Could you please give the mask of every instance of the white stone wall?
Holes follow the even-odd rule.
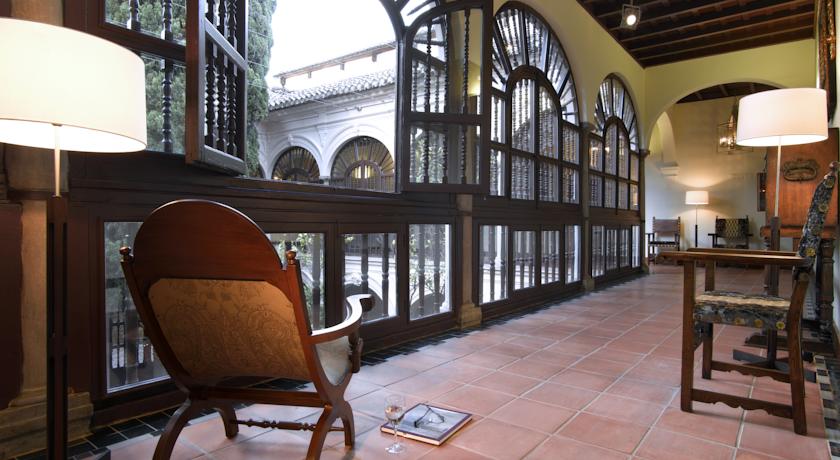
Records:
[[[393,158],[395,154],[395,87],[391,85],[385,87],[306,103],[298,106],[272,111],[267,118],[257,125],[260,148],[260,164],[269,179],[279,155],[290,147],[303,147],[312,153],[318,164],[321,178],[328,183],[336,153],[348,141],[359,136],[369,136],[376,139],[386,146]]]

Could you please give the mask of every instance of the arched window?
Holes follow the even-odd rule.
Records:
[[[394,161],[386,146],[379,141],[369,136],[361,136],[352,139],[343,145],[336,155],[333,164],[331,176],[331,184],[336,186],[362,190],[394,192]]]
[[[271,179],[296,182],[320,183],[320,172],[315,158],[309,151],[301,147],[291,147],[284,151],[278,158],[275,164]]]
[[[595,133],[590,139],[590,171],[591,205],[597,207],[639,210],[639,172],[638,131],[636,113],[632,99],[621,80],[615,76],[609,76],[601,84],[596,102],[595,113]]]
[[[490,194],[514,199],[573,204],[579,204],[579,143],[578,112],[574,81],[568,61],[557,37],[536,13],[515,6],[503,9],[496,14],[492,56]]]

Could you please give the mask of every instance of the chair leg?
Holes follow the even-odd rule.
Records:
[[[791,325],[788,334],[789,369],[794,430],[797,434],[803,435],[807,435],[807,425],[804,395],[804,371],[801,350],[801,324]]]
[[[685,412],[693,412],[693,407],[692,401],[693,381],[694,353],[693,343],[694,337],[691,325],[692,322],[684,323],[683,328],[682,359],[681,366],[681,410]]]
[[[343,425],[344,429],[345,441],[345,445],[352,448],[355,444],[355,433],[354,420],[353,415],[352,408],[349,403],[345,402],[341,412],[341,418]]]
[[[153,455],[153,460],[169,460],[180,432],[193,415],[199,411],[204,405],[197,403],[191,399],[187,399],[172,416],[160,437]]]
[[[711,379],[713,351],[713,340],[714,330],[713,323],[705,323],[703,326],[703,340],[702,363],[702,378],[707,380]]]
[[[219,413],[223,423],[226,437],[231,438],[235,437],[239,431],[239,426],[236,422],[236,414],[232,404],[228,402],[220,402],[213,405]]]
[[[310,442],[306,457],[306,460],[318,460],[322,452],[324,444],[332,426],[337,417],[336,410],[330,405],[326,405],[324,410],[317,423]]]
[[[769,368],[774,368],[777,359],[778,339],[778,332],[772,329],[767,331],[767,360]]]

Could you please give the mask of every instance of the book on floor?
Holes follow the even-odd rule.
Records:
[[[472,414],[442,408],[421,403],[414,406],[406,412],[402,420],[397,427],[398,434],[407,438],[439,446],[472,419]],[[393,426],[389,421],[379,427],[383,433],[393,434]]]

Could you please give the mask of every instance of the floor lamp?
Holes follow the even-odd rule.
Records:
[[[105,40],[70,29],[33,22],[11,19],[0,19],[0,34],[5,44],[0,47],[0,142],[54,150],[54,194],[47,202],[47,416],[48,459],[66,459],[67,437],[67,378],[66,255],[67,199],[61,195],[61,150],[92,152],[125,152],[143,150],[146,146],[146,121],[144,64],[136,54]]]
[[[694,205],[695,209],[694,248],[699,247],[698,242],[698,224],[699,226],[698,213],[699,205],[707,205],[709,201],[708,191],[692,190],[694,191],[686,191],[685,202],[688,205]]]
[[[822,141],[828,137],[826,94],[824,90],[813,88],[790,88],[762,92],[746,96],[740,100],[737,124],[736,144],[753,147],[769,147],[776,146],[776,156],[775,187],[773,215],[770,220],[770,250],[780,250],[781,225],[779,214],[781,161],[781,146],[805,144]],[[769,367],[786,370],[787,364],[776,360],[777,344],[777,331],[771,330],[766,333],[767,358],[735,350],[733,357],[738,360],[750,362],[766,362]],[[778,295],[779,277],[778,266],[768,267],[766,279],[768,294]],[[810,379],[806,372],[806,378]]]
[[[738,145],[753,147],[777,147],[776,158],[774,209],[770,222],[770,250],[779,250],[781,225],[779,217],[780,180],[781,164],[781,147],[822,141],[828,137],[826,94],[824,90],[813,88],[788,88],[761,92],[743,97],[739,103],[736,139]],[[778,295],[778,267],[770,269],[768,284],[770,294]]]

